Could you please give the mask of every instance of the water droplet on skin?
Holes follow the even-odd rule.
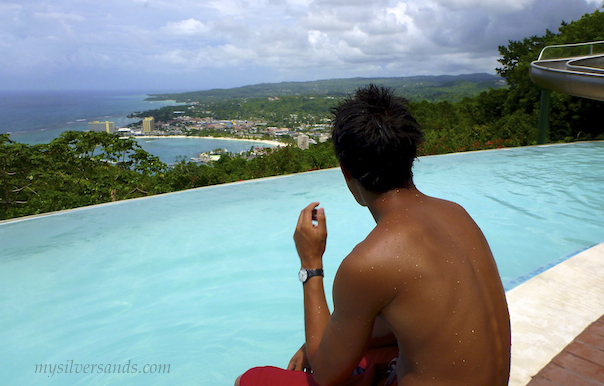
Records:
[[[458,285],[460,282],[458,279],[457,281]]]
[[[472,329],[471,332],[474,333],[475,331],[476,330]]]

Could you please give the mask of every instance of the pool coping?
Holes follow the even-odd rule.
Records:
[[[579,334],[593,322],[604,314],[604,255],[604,242],[568,259],[523,283],[506,293],[510,315],[512,334],[512,356],[509,386],[524,386]]]

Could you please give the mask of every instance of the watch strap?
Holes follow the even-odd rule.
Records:
[[[314,276],[319,276],[324,277],[324,270],[322,269],[302,269],[305,270],[307,274],[306,276],[306,280],[302,282],[304,283]]]

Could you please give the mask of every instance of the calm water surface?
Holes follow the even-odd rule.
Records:
[[[292,238],[300,208],[317,199],[326,210],[329,233],[325,262],[327,295],[330,300],[332,278],[341,260],[374,226],[369,212],[355,203],[337,169],[278,178],[212,187],[82,209],[32,219],[0,224],[0,345],[0,372],[3,384],[162,385],[232,385],[235,377],[251,366],[264,365],[284,366],[303,341],[302,293],[297,276],[299,264]],[[465,207],[483,230],[491,246],[507,290],[578,251],[604,241],[604,142],[593,142],[568,145],[514,149],[421,158],[415,169],[416,184],[422,192],[458,202]],[[72,360],[77,364],[137,364],[139,370],[146,364],[170,364],[170,374],[109,374],[101,373],[35,374],[35,364],[67,364]]]

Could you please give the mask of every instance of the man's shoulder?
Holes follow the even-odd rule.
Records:
[[[403,245],[407,244],[412,237],[404,232],[389,233],[376,228],[345,257],[339,267],[338,272],[346,276],[351,275],[359,282],[367,280],[372,285],[377,285],[392,274],[395,267],[404,263],[408,256],[408,251],[404,250]],[[408,246],[410,250],[414,248]]]
[[[363,241],[356,245],[354,249],[350,253],[343,261],[350,265],[357,266],[364,266],[380,259],[385,254],[388,247],[388,240],[391,236],[382,230],[378,224],[366,237]]]
[[[392,272],[392,268],[379,252],[375,244],[365,240],[356,246],[350,254],[346,256],[340,265],[336,274],[333,287],[334,293],[334,299],[342,300],[347,299],[351,301],[342,303],[354,308],[362,304],[364,308],[371,308],[378,312],[395,296],[391,283],[393,282]]]

